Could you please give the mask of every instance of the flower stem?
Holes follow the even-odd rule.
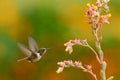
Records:
[[[98,30],[93,30],[93,33],[95,37],[96,41],[96,47],[98,50],[100,62],[102,69],[101,67],[101,73],[102,75],[101,76],[102,80],[106,80],[106,72],[105,74],[106,68],[103,68],[104,66],[104,62],[106,62],[102,59],[104,59],[104,54],[101,48],[100,40],[99,39],[98,34]],[[105,65],[105,67],[106,67],[106,66]]]
[[[97,52],[89,45],[88,44],[88,48],[93,51],[93,52],[95,55],[98,62],[100,63],[100,60]]]
[[[89,73],[95,78],[93,79],[98,80],[96,76],[96,73],[95,75],[92,71],[90,72]]]
[[[94,71],[91,70],[86,72],[88,72],[88,73],[92,75],[95,80],[98,80],[96,74],[92,72]],[[86,68],[83,66],[79,67],[84,71]]]

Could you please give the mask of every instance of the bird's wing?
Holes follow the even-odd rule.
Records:
[[[32,52],[34,52],[38,50],[38,47],[36,41],[31,37],[28,38],[29,47]]]
[[[18,45],[21,50],[25,55],[30,56],[31,56],[32,52],[23,45],[19,43],[18,44]]]

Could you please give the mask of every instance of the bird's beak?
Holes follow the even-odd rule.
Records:
[[[51,50],[53,48],[46,48],[46,50]]]

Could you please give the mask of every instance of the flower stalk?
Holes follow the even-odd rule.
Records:
[[[87,72],[92,75],[95,80],[98,80],[96,74],[94,72],[93,74],[92,67],[91,65],[87,65],[83,66],[82,62],[77,61],[73,62],[72,60],[66,60],[62,62],[60,62],[56,63],[60,66],[56,72],[59,74],[60,73],[64,70],[64,68],[74,67],[75,68],[80,68],[83,72]]]
[[[108,4],[109,0],[97,0],[96,3],[97,4],[92,4],[88,3],[87,6],[87,10],[86,15],[88,18],[88,23],[91,24],[91,29],[92,27],[93,36],[95,37],[95,41],[96,49],[98,50],[96,50],[89,45],[86,39],[84,40],[78,39],[70,40],[63,45],[66,46],[65,52],[66,51],[68,51],[70,55],[73,51],[73,46],[75,45],[79,45],[84,47],[88,47],[95,55],[97,60],[99,63],[101,67],[100,72],[101,80],[113,80],[114,77],[112,76],[107,79],[106,76],[106,72],[107,64],[105,60],[104,62],[104,55],[103,51],[101,47],[102,34],[102,30],[103,24],[109,24],[108,18],[109,19],[111,16],[111,14],[107,12],[109,12],[109,8]],[[59,73],[60,73],[65,69],[63,68],[73,67],[82,69],[83,72],[87,72],[93,76],[94,78],[94,80],[98,80],[97,76],[96,75],[92,70],[92,66],[90,65],[82,65],[82,62],[77,61],[73,62],[72,60],[67,60],[69,61],[58,62],[59,67],[60,66],[56,72]]]

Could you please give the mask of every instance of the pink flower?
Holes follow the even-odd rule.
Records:
[[[57,64],[62,67],[66,66],[65,65],[65,63],[63,62],[58,62]]]
[[[66,47],[65,51],[68,51],[70,55],[72,53],[73,51],[72,45],[73,46],[74,45],[78,45],[87,46],[88,44],[87,45],[87,40],[83,40],[75,39],[73,40],[71,40],[63,45],[67,46]]]
[[[92,66],[90,65],[86,65],[83,71],[86,72],[91,72],[92,70]]]
[[[97,24],[93,24],[92,27],[94,30],[99,28],[103,26],[101,24],[95,23]]]
[[[106,23],[104,24],[109,24],[109,21],[108,20],[111,16],[111,14],[107,14],[109,15],[104,15],[99,18],[99,22]]]
[[[94,10],[88,10],[86,15],[89,17],[93,17],[97,16],[98,12]]]
[[[84,46],[88,46],[87,40],[80,40],[81,45]]]
[[[71,45],[67,45],[65,51],[68,51],[70,55],[73,51],[72,45],[73,47],[72,43]]]
[[[90,65],[86,65],[86,69],[91,70],[92,70],[92,66]]]
[[[65,51],[68,51],[70,55],[73,51],[73,48],[71,47],[75,44],[71,42],[71,40],[63,45],[67,46],[66,47]]]
[[[104,3],[108,3],[110,0],[102,0]]]
[[[99,1],[97,1],[96,4],[98,7],[102,7],[102,3]]]
[[[65,61],[63,62],[67,65],[73,65],[73,64],[72,60],[67,60],[69,61]]]
[[[80,40],[74,39],[76,40],[71,40],[71,44],[72,42],[75,46],[76,45],[80,43]]]
[[[94,17],[98,15],[99,14],[98,11],[98,7],[94,5],[90,5],[88,2],[87,7],[87,11],[86,15],[89,17]]]
[[[77,61],[75,61],[74,64],[75,67],[81,67],[82,65],[82,63]]]
[[[64,67],[59,67],[56,72],[57,73],[59,74],[60,73],[64,70]]]

